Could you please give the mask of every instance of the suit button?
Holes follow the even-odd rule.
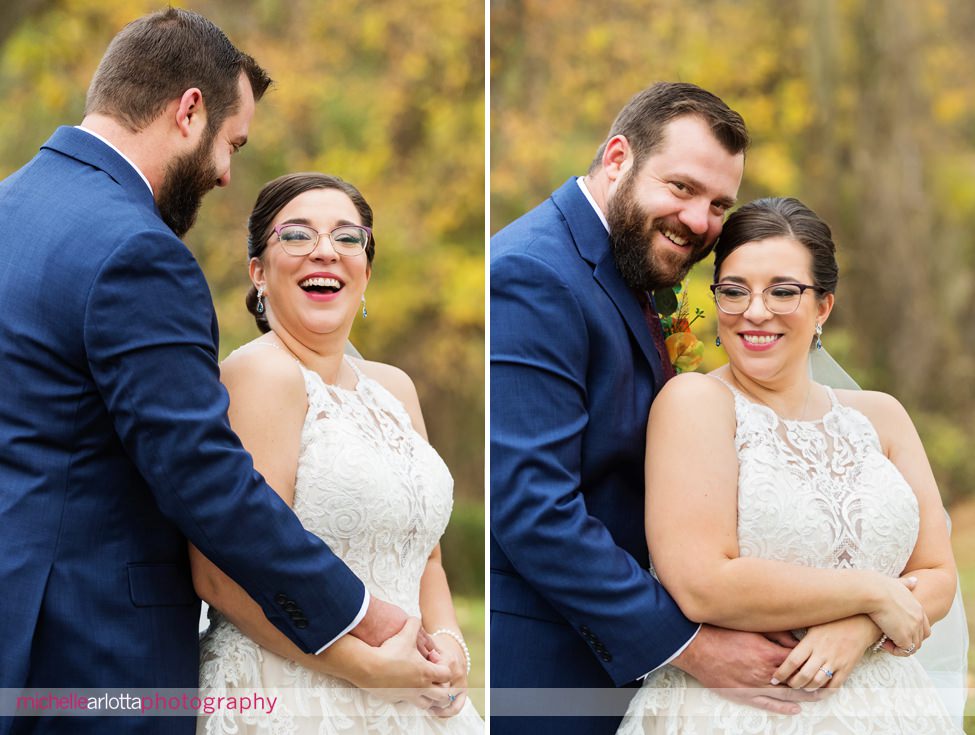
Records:
[[[290,614],[299,610],[298,606],[292,601],[288,600],[282,606],[284,610]]]
[[[295,620],[295,627],[299,629],[304,629],[308,627],[308,621],[303,618],[299,618]]]
[[[283,605],[289,600],[283,593],[278,593],[275,597],[275,602],[279,605]]]
[[[607,653],[603,653],[601,657],[604,662],[611,662],[612,658],[611,654]]]
[[[580,626],[580,631],[584,636],[588,637],[591,635],[591,631],[588,626],[584,625]]]

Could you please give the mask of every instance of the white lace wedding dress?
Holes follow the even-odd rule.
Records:
[[[358,377],[356,389],[349,390],[326,384],[317,373],[300,366],[305,382],[309,406],[302,430],[293,509],[306,528],[321,537],[363,581],[372,594],[401,607],[409,615],[419,617],[419,584],[427,559],[446,528],[451,511],[453,479],[437,452],[415,432],[403,405],[375,381],[363,375],[353,361],[345,358]],[[315,673],[258,646],[217,612],[210,628],[201,641],[200,693],[215,696],[246,692],[279,697],[273,714],[220,712],[198,719],[198,733],[245,735],[291,735],[345,733],[425,733],[451,735],[483,732],[484,726],[469,700],[457,716],[441,720],[408,703],[391,704],[341,679]]]
[[[768,407],[752,402],[729,385],[734,394],[737,425],[735,441],[739,464],[738,511],[738,538],[741,555],[771,559],[809,567],[870,569],[899,577],[915,545],[919,527],[918,507],[914,493],[895,466],[883,454],[876,431],[862,412],[840,404],[831,388],[827,388],[832,406],[820,422],[783,421]],[[618,734],[693,735],[771,733],[778,735],[909,735],[958,733],[924,670],[914,657],[897,657],[883,651],[866,654],[837,693],[821,701],[802,704],[800,716],[777,715],[728,701],[674,667],[664,666],[647,677],[629,707]]]

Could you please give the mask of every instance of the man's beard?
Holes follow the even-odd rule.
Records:
[[[167,167],[164,179],[157,197],[157,206],[163,220],[179,238],[184,236],[194,224],[204,195],[216,185],[218,177],[212,158],[212,147],[216,131],[207,130],[199,146],[194,150],[171,161]]]
[[[645,209],[637,202],[634,193],[634,173],[632,170],[620,184],[615,195],[608,204],[606,216],[610,231],[610,240],[616,265],[625,282],[632,288],[644,291],[651,291],[658,288],[674,286],[683,280],[693,265],[705,257],[712,249],[704,243],[703,237],[695,234],[674,216],[657,218],[648,224],[648,216]],[[686,239],[686,255],[671,251],[655,252],[652,240],[654,233],[668,231]]]

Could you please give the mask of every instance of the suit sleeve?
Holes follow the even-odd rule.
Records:
[[[687,620],[665,590],[631,555],[617,545],[603,522],[588,512],[581,482],[584,433],[588,425],[587,372],[592,368],[586,316],[571,289],[549,265],[527,254],[501,256],[491,266],[491,533],[518,573],[588,641],[592,653],[618,686],[628,683],[670,659],[698,631],[698,625]]]
[[[359,614],[366,593],[362,582],[316,537],[304,529],[291,509],[265,483],[228,424],[228,396],[220,381],[213,330],[213,305],[207,285],[194,258],[179,240],[162,232],[146,232],[120,245],[103,265],[91,286],[85,316],[84,339],[90,371],[111,416],[123,447],[144,478],[162,511],[206,556],[245,589],[262,608],[267,618],[305,652],[316,652],[346,630]]]

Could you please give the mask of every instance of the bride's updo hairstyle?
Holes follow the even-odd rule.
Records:
[[[788,237],[802,244],[811,253],[813,285],[821,289],[820,299],[825,293],[835,293],[838,277],[838,267],[835,256],[835,249],[830,228],[819,216],[797,199],[790,197],[776,197],[756,200],[746,204],[729,216],[714,249],[715,257],[714,281],[719,281],[723,262],[733,251],[745,244],[777,237]]]
[[[356,187],[338,177],[314,172],[304,172],[284,175],[266,184],[258,196],[248,222],[248,258],[262,258],[271,236],[274,219],[285,206],[299,195],[311,190],[324,189],[336,189],[347,195],[355,207],[364,225],[371,229],[373,224],[373,210]],[[271,330],[265,314],[257,312],[257,289],[252,285],[245,298],[246,307],[253,316],[260,331],[265,334]],[[376,248],[374,235],[370,235],[364,250],[371,268]]]

